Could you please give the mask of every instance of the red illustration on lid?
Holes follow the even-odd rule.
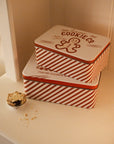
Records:
[[[59,42],[62,44],[57,44],[54,46],[58,49],[67,49],[65,50],[69,53],[73,53],[77,52],[77,48],[80,48],[80,43],[79,45],[80,39],[76,38],[71,38],[67,41],[63,40]]]

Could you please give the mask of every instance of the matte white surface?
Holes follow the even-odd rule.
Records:
[[[8,139],[1,135],[0,136],[0,144],[15,144],[13,143]]]
[[[50,14],[49,7],[50,9],[49,0],[38,0],[33,1],[29,0],[19,1],[11,0],[7,0],[8,9],[9,15],[10,26],[11,30],[12,40],[14,51],[13,49],[14,55],[14,59],[16,63],[18,59],[18,61],[19,66],[16,65],[16,70],[18,67],[20,74],[19,72],[21,78],[21,72],[23,69],[30,56],[34,49],[33,44],[34,39],[38,36],[50,26],[50,17],[49,12]],[[15,57],[17,54],[18,58],[17,60]],[[15,53],[15,48],[18,51],[16,52]]]
[[[2,59],[4,63],[6,72],[9,78],[13,79],[11,80],[16,80],[17,78],[17,72],[18,66],[17,66],[18,64],[17,55],[16,51],[12,45],[11,33],[10,28],[8,13],[7,6],[7,0],[0,0],[0,29],[1,45],[1,49],[2,55],[0,56]],[[0,68],[3,69],[1,66]]]
[[[19,108],[15,109],[7,105],[6,100],[8,94],[16,90],[23,92],[23,85],[22,81],[18,82],[17,83],[7,79],[6,76],[2,76],[0,80],[0,133],[1,133],[10,139],[16,144],[36,144],[34,143],[43,144],[75,144],[73,143],[82,144],[114,144],[114,77],[113,73],[110,73],[105,71],[102,75],[101,80],[98,91],[97,98],[96,107],[90,110],[79,108],[57,104],[28,100],[26,104]]]

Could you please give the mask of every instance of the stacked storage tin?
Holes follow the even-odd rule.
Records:
[[[106,37],[91,33],[64,26],[58,25],[53,27],[45,33],[35,40],[35,54],[33,54],[23,71],[24,84],[25,92],[28,98],[45,101],[56,103],[73,106],[85,108],[94,108],[95,104],[96,91],[99,83],[100,73],[104,68],[107,64],[108,59],[109,51],[110,40]]]

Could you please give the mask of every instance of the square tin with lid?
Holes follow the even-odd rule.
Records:
[[[94,79],[103,69],[106,65],[108,60],[109,50],[110,41],[109,38],[100,35],[87,32],[68,27],[59,25],[56,25],[36,39],[35,42],[35,47],[37,64],[40,66],[50,69],[52,71],[58,72],[64,75],[81,81],[88,82],[92,82]]]
[[[29,61],[26,65],[22,73],[24,82],[24,88],[26,96],[31,99],[39,100],[43,101],[56,103],[61,104],[78,107],[85,108],[90,109],[88,108],[92,108],[95,106],[96,94],[97,89],[99,81],[100,74],[97,76],[95,80],[91,83],[86,83],[75,79],[69,78],[71,77],[66,77],[59,73],[51,71],[47,69],[37,68],[37,64],[35,58],[35,54],[33,54]]]

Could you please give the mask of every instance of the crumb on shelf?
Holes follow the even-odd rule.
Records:
[[[17,107],[22,105],[26,102],[26,98],[25,94],[21,93],[17,91],[16,91],[12,93],[9,93],[7,99],[7,103],[11,106]]]
[[[28,114],[26,112],[25,117],[28,117]]]
[[[30,119],[33,120],[37,118],[36,116],[35,116]]]

